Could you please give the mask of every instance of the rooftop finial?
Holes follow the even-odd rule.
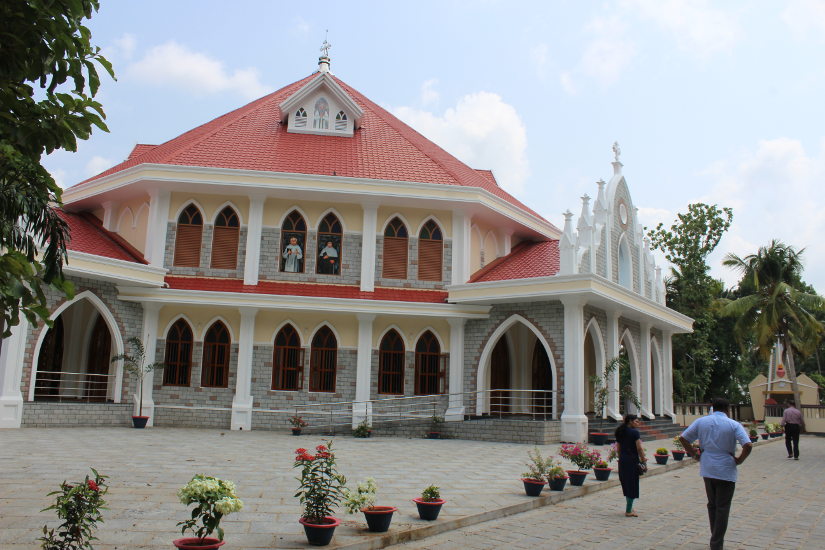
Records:
[[[329,72],[330,64],[329,51],[332,46],[327,40],[328,30],[325,33],[325,39],[320,50],[322,52],[322,56],[319,59],[319,72]]]
[[[621,150],[617,141],[615,141],[612,147],[612,150],[614,154],[614,158],[615,162],[620,162],[620,160]]]

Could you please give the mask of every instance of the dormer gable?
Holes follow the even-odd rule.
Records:
[[[288,132],[343,136],[351,137],[359,126],[364,112],[343,89],[328,72],[319,72],[318,75],[280,104],[280,108]]]

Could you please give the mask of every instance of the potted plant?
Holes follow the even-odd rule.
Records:
[[[654,454],[654,458],[656,459],[657,464],[663,465],[667,464],[669,456],[667,448],[661,447],[657,448]]]
[[[145,428],[149,417],[143,415],[142,407],[143,403],[143,388],[145,376],[149,373],[157,369],[165,367],[163,363],[159,362],[146,363],[145,349],[140,338],[136,337],[132,337],[127,340],[132,350],[132,354],[119,354],[112,357],[110,362],[116,362],[122,360],[124,369],[136,378],[138,390],[139,407],[138,416],[132,416],[133,428]]]
[[[550,491],[562,491],[568,479],[565,471],[561,464],[550,459],[546,473],[549,485]]]
[[[432,422],[431,430],[427,434],[427,438],[432,439],[440,439],[441,435],[440,428],[444,421],[444,417],[436,414],[431,417],[431,424]]]
[[[752,427],[749,430],[749,438],[751,442],[752,443],[756,443],[758,440],[758,433],[756,429]]]
[[[600,460],[593,466],[594,473],[596,480],[601,481],[608,481],[612,469],[605,460]]]
[[[544,479],[546,472],[547,461],[552,459],[544,459],[537,447],[532,451],[528,451],[528,455],[530,462],[526,463],[528,470],[522,474],[522,480],[527,496],[539,496],[544,486],[547,482]]]
[[[601,458],[599,451],[591,450],[585,443],[578,443],[574,444],[562,444],[559,455],[573,463],[579,469],[567,471],[571,485],[578,486],[582,485],[587,475],[587,470],[592,468]]]
[[[105,509],[106,502],[103,498],[108,489],[104,477],[92,468],[93,479],[87,475],[82,482],[69,483],[63,480],[59,490],[48,493],[48,497],[56,494],[55,503],[41,511],[55,510],[58,518],[63,520],[56,532],[44,525],[43,530],[43,536],[38,539],[43,550],[59,550],[79,548],[92,548],[91,541],[98,539],[92,534],[98,524],[103,522],[101,510]]]
[[[218,548],[224,544],[224,532],[219,523],[224,516],[243,509],[243,502],[237,498],[235,484],[232,482],[201,474],[197,474],[183,487],[178,491],[177,495],[183,505],[196,504],[190,519],[177,523],[181,530],[181,534],[185,534],[186,530],[191,530],[195,536],[182,538],[173,540],[174,547],[183,550],[209,550]],[[214,530],[219,538],[210,537]]]
[[[292,436],[299,436],[302,432],[302,428],[307,426],[308,422],[304,420],[301,416],[295,415],[288,418],[289,423],[292,425]]]
[[[675,436],[672,440],[672,443],[675,448],[671,449],[671,453],[675,461],[682,461],[686,453],[680,441],[679,436]]]
[[[353,514],[359,511],[363,512],[370,532],[386,532],[389,528],[393,514],[397,509],[396,507],[386,506],[375,506],[377,487],[374,478],[370,477],[362,483],[358,483],[356,491],[351,491],[345,488],[343,490],[344,502],[344,506],[348,513]]]
[[[371,437],[372,428],[368,423],[367,419],[365,419],[357,425],[352,432],[353,437],[358,438],[367,438]]]
[[[781,425],[776,423],[772,423],[771,425],[770,423],[771,428],[769,432],[771,438],[776,438],[781,437],[783,433]]]
[[[308,541],[311,545],[323,546],[329,544],[340,521],[331,515],[333,507],[337,506],[343,497],[343,488],[346,484],[346,478],[337,472],[336,463],[331,440],[325,445],[318,445],[314,455],[302,448],[296,449],[296,455],[293,467],[301,469],[299,489],[295,495],[305,508],[298,522],[303,525]]]
[[[430,521],[436,520],[443,505],[446,501],[441,498],[439,487],[434,485],[430,485],[422,491],[421,497],[413,499],[417,507],[420,519]]]
[[[763,440],[767,440],[770,436],[769,432],[769,428],[770,424],[766,422],[763,426],[764,432],[760,434]]]

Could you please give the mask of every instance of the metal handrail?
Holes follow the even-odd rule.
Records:
[[[67,400],[91,402],[104,401],[108,399],[110,386],[108,381],[115,378],[116,374],[98,374],[82,372],[52,371],[37,370],[34,392],[35,400],[54,399],[61,401]]]

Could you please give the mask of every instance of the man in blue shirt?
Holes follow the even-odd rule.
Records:
[[[722,398],[714,398],[711,402],[713,412],[694,421],[681,435],[679,439],[688,455],[700,461],[700,474],[704,479],[708,503],[707,504],[711,533],[710,546],[711,550],[722,550],[733,496],[737,479],[737,466],[743,463],[753,449],[748,434],[740,423],[728,417],[729,402]],[[743,447],[739,457],[735,455],[737,442]],[[691,444],[698,439],[700,448],[698,450]]]

